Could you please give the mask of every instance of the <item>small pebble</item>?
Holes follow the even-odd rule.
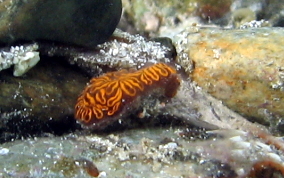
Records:
[[[9,149],[5,148],[1,148],[0,151],[0,155],[7,155],[9,153]]]

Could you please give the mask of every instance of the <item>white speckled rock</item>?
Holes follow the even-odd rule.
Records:
[[[59,137],[41,138],[25,140],[19,140],[1,145],[0,150],[3,154],[0,157],[0,176],[6,177],[90,177],[88,171],[91,165],[97,167],[100,173],[101,177],[131,177],[135,178],[146,177],[174,178],[187,177],[216,177],[233,178],[246,177],[251,171],[262,172],[270,172],[266,169],[274,170],[276,166],[283,167],[284,156],[278,150],[261,140],[246,132],[231,130],[227,130],[212,132],[207,132],[195,130],[182,130],[175,128],[150,128],[146,129],[127,130],[122,133],[111,134],[107,135],[98,135],[94,134],[86,136],[71,135],[66,137]],[[270,164],[263,168],[253,169],[254,165],[261,162],[268,160]],[[85,167],[78,163],[82,160],[88,161],[89,166]],[[279,175],[276,170],[270,174]]]

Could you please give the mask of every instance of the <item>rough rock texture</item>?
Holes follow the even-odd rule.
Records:
[[[273,28],[265,29],[250,29],[225,31],[218,28],[200,29],[195,27],[193,33],[189,28],[193,22],[198,22],[197,26],[207,22],[201,20],[192,13],[196,7],[192,0],[176,1],[132,1],[127,8],[147,10],[138,12],[135,24],[143,23],[141,30],[147,33],[158,32],[174,38],[177,51],[168,38],[163,38],[162,44],[156,42],[161,39],[148,40],[138,35],[133,36],[120,32],[119,35],[93,49],[78,48],[73,46],[39,42],[39,51],[41,59],[35,67],[19,78],[13,77],[11,68],[0,72],[0,177],[88,177],[92,176],[105,177],[160,177],[171,178],[190,177],[243,178],[284,177],[283,138],[279,138],[274,135],[283,135],[283,117],[277,113],[269,114],[264,117],[259,117],[259,122],[266,124],[266,126],[250,122],[245,118],[229,109],[220,101],[205,92],[214,89],[214,93],[230,101],[228,88],[235,88],[245,92],[246,96],[267,97],[269,92],[280,98],[279,104],[276,100],[270,103],[278,107],[283,101],[283,90],[282,75],[283,57],[282,30]],[[130,117],[120,119],[102,132],[90,130],[82,130],[73,117],[75,100],[91,77],[110,71],[126,68],[140,68],[157,62],[164,62],[176,67],[181,75],[182,82],[177,95],[173,98],[162,102],[153,96],[139,113],[131,113]],[[255,19],[268,6],[256,6],[261,11],[250,8],[265,2],[280,4],[282,1],[251,0],[247,1],[234,0],[230,10],[234,11],[239,8],[246,8],[246,2]],[[37,5],[36,1],[13,1],[7,0],[1,2],[3,18],[11,12],[6,10],[10,3],[15,3],[15,8],[28,2]],[[213,22],[227,24],[231,17],[223,14]],[[202,88],[190,79],[188,74],[193,71],[192,78],[211,85]],[[196,70],[204,64],[212,72],[204,76],[200,75],[202,70]],[[242,25],[244,28],[260,26],[258,21]],[[258,64],[248,66],[246,58]],[[16,63],[2,59],[2,63],[11,65]],[[6,29],[5,21],[1,21],[4,33]],[[270,13],[275,9],[281,13],[281,8],[271,8]],[[5,47],[1,51],[6,51],[11,47]],[[234,97],[235,105],[239,105],[238,101]],[[199,52],[205,59],[198,58]],[[265,92],[258,96],[256,91]],[[229,81],[229,85],[226,81],[220,84],[220,80]],[[248,103],[243,103],[240,108],[244,107]],[[194,43],[201,39],[203,43]],[[220,79],[223,73],[228,75]],[[243,17],[251,14],[246,12]],[[233,75],[229,70],[236,71]],[[251,87],[256,90],[251,93]],[[233,86],[231,80],[236,81]],[[263,110],[257,107],[252,109]],[[270,42],[276,38],[275,43]],[[71,135],[65,134],[73,131]],[[263,60],[259,65],[258,60]],[[253,73],[245,69],[253,70]]]
[[[3,70],[0,74],[0,134],[0,142],[17,138],[26,137],[32,135],[41,135],[46,132],[50,133],[59,134],[65,133],[79,127],[76,123],[74,117],[74,108],[77,98],[91,77],[98,75],[104,72],[126,68],[140,67],[149,62],[156,62],[159,60],[166,62],[170,62],[172,57],[172,53],[169,48],[161,46],[160,44],[153,41],[148,42],[140,36],[127,36],[132,38],[131,44],[115,41],[105,43],[94,50],[62,46],[56,46],[52,44],[39,44],[39,50],[42,58],[38,65],[20,78],[16,78],[12,76],[11,70]],[[10,63],[3,61],[5,65]],[[68,63],[71,62],[73,66]],[[78,65],[82,70],[77,67]],[[141,39],[136,41],[135,39]]]
[[[49,43],[40,45],[40,49],[41,54],[46,55],[52,57],[56,57],[67,58],[70,63],[78,66],[92,75],[90,76],[99,75],[110,70],[128,69],[133,68],[138,69],[146,65],[152,64],[157,62],[172,63],[175,56],[176,52],[171,40],[167,38],[165,39],[161,38],[159,39],[165,42],[157,42],[154,40],[148,40],[143,37],[139,35],[131,35],[116,29],[112,39],[102,44],[98,45],[95,49],[91,50],[79,48],[75,48],[70,46],[53,45]]]
[[[178,24],[181,18],[187,18],[192,17],[196,8],[196,0],[192,0],[174,1],[176,0],[162,1],[157,0],[151,1],[147,1],[140,0],[134,1],[126,0],[122,0],[122,4],[125,9],[123,16],[126,20],[130,22],[138,32],[143,33],[157,33],[162,26],[166,26],[170,27]],[[128,29],[125,27],[118,26],[124,29]]]
[[[39,135],[46,132],[61,134],[75,129],[75,121],[73,118],[73,110],[77,97],[89,79],[77,70],[70,66],[65,62],[59,59],[45,59],[43,58],[36,67],[32,69],[25,75],[17,78],[13,77],[11,70],[5,70],[0,72],[0,128],[0,138],[1,142],[15,138],[25,137],[31,135]]]
[[[120,0],[106,0],[102,1],[98,0],[87,0],[83,2],[80,0],[72,0],[64,1],[52,0],[42,1],[32,0],[20,1],[6,0],[0,2],[0,12],[1,16],[0,21],[0,43],[4,44],[11,43],[20,40],[47,40],[89,47],[93,47],[107,40],[113,32],[119,21],[122,8]]]
[[[232,178],[253,177],[248,175],[255,164],[265,162],[267,159],[271,164],[261,168],[255,167],[255,171],[264,175],[274,175],[270,177],[282,177],[278,168],[283,167],[284,158],[282,152],[267,144],[261,139],[255,137],[249,133],[235,130],[227,130],[211,132],[205,132],[204,130],[169,127],[159,127],[153,128],[129,130],[118,133],[110,134],[106,136],[102,135],[88,134],[88,136],[81,135],[72,135],[61,137],[38,138],[5,143],[0,146],[0,176],[7,177],[92,177],[88,173],[97,167],[100,173],[99,178],[110,177],[120,178],[123,177],[130,177],[134,178],[147,177],[175,178],[186,177],[198,177],[205,178],[209,177],[224,178]],[[263,176],[254,176],[254,178],[263,178]],[[87,163],[84,167],[81,162]]]
[[[80,66],[84,70],[94,74],[100,73],[114,69],[118,70],[122,68],[141,68],[146,63],[164,62],[169,63],[173,62],[170,57],[172,56],[169,48],[162,46],[152,41],[148,41],[138,36],[130,36],[122,32],[122,37],[127,40],[116,40],[110,41],[98,46],[98,50],[86,52],[87,51],[81,51],[77,49],[52,46],[46,47],[42,52],[54,56],[63,56],[68,57],[70,62]],[[192,33],[185,32],[176,38],[176,45],[178,52],[178,56],[176,60],[179,65],[175,65],[183,76],[183,69],[188,73],[192,72],[194,66],[192,62],[196,62],[192,56],[194,54],[198,56],[200,48],[196,48],[196,52],[189,41],[191,40],[194,46],[194,39],[198,40],[199,36],[196,37],[197,33]],[[207,96],[201,93],[199,97],[203,101],[198,101],[190,91],[190,90],[195,91],[195,87],[189,88],[188,102],[184,101],[186,104],[181,108],[189,108],[184,111],[176,111],[173,117],[175,117],[180,113],[185,113],[189,115],[195,125],[200,125],[200,123],[194,123],[194,119],[199,118],[199,115],[204,116],[209,115],[208,118],[210,118],[210,114],[204,114],[207,113],[211,113],[209,110],[205,112],[206,108],[213,108],[209,105],[206,106]],[[241,109],[255,109],[253,113],[246,112],[247,116],[251,118],[255,117],[253,114],[259,109],[258,106],[262,104],[262,100],[256,100],[248,106],[244,105],[239,106],[238,98],[244,95],[241,89],[236,88],[240,90],[238,94],[231,97],[230,95],[225,99],[229,104],[225,103],[232,108],[244,114]],[[270,120],[264,115],[258,115],[257,119],[253,120],[262,123],[269,122],[272,131],[281,130],[281,123],[276,121],[282,121],[275,117]],[[201,120],[214,125],[218,125],[211,120],[207,121],[207,117],[198,120]],[[252,93],[248,93],[243,102],[252,102],[248,99],[255,96],[248,96]],[[157,113],[161,114],[160,110],[151,113],[151,116],[157,115]],[[251,30],[244,30],[243,35],[250,34]],[[275,115],[279,114],[280,110],[270,111]],[[220,73],[219,69],[217,68],[211,73]],[[218,89],[218,94],[225,97],[220,88],[220,92]],[[230,66],[229,64],[225,67],[234,69],[235,65]],[[167,106],[164,112],[171,114],[173,110],[167,112]],[[208,54],[205,59],[212,60]],[[195,80],[202,80],[202,75],[199,79],[192,78]],[[223,111],[222,116],[225,118],[229,115],[225,116]],[[268,81],[267,85],[270,85],[272,81]],[[221,35],[224,31],[220,30],[219,32]],[[227,77],[233,77],[230,73]],[[277,79],[281,80],[281,75]],[[279,95],[281,95],[282,91],[279,91]],[[198,112],[193,112],[195,108]],[[177,116],[180,118],[185,118],[182,116]],[[205,52],[210,50],[204,49]],[[178,108],[179,104],[174,107]],[[211,39],[207,39],[209,43]],[[275,71],[279,68],[275,67]],[[206,80],[206,76],[204,76],[204,80]],[[210,32],[211,28],[207,30]],[[101,51],[99,53],[95,51]],[[168,58],[164,56],[170,56]],[[243,61],[247,61],[244,58]],[[265,83],[263,87],[266,87]],[[276,103],[281,105],[281,101],[280,103]],[[187,103],[192,103],[188,105]],[[274,107],[279,107],[278,105]]]
[[[213,96],[221,100],[230,108],[240,113],[250,119],[267,125],[280,127],[276,125],[280,123],[284,115],[284,74],[283,70],[284,62],[284,44],[283,40],[278,39],[283,39],[284,30],[280,28],[263,28],[239,30],[223,30],[215,28],[204,29],[192,27],[186,30],[175,39],[177,46],[179,57],[177,60],[183,66],[187,68],[192,80]],[[188,60],[182,56],[186,55],[193,61],[193,65],[184,66]]]
[[[253,12],[255,13],[255,20],[259,20],[263,19],[268,21],[271,26],[278,27],[283,27],[284,25],[283,19],[284,15],[283,10],[284,6],[284,2],[280,0],[268,0],[270,1],[262,0],[235,0],[233,4],[232,5],[232,9],[235,10],[245,8],[249,9]],[[249,14],[246,15],[250,16]]]
[[[73,119],[74,105],[78,96],[89,79],[80,73],[78,68],[69,67],[64,58],[73,65],[77,65],[91,76],[95,76],[104,72],[116,70],[123,68],[141,68],[145,64],[159,62],[173,63],[174,52],[167,47],[152,41],[147,41],[140,36],[133,36],[122,33],[122,37],[114,39],[98,46],[96,50],[91,50],[69,47],[39,44],[41,54],[49,55],[46,61],[37,66],[20,79],[13,79],[9,70],[1,72],[1,100],[6,101],[1,103],[1,121],[2,141],[7,139],[45,132],[57,133],[59,127],[67,123],[64,132],[77,127]],[[282,46],[276,46],[279,42],[269,46],[259,43],[263,47],[255,48],[243,48],[233,42],[240,40],[245,44],[250,36],[252,30],[224,31],[217,29],[203,29],[194,28],[194,34],[187,31],[176,38],[178,56],[176,62],[180,64],[176,66],[183,77],[183,69],[187,72],[191,72],[192,79],[200,86],[214,96],[224,101],[226,105],[253,120],[270,126],[269,130],[277,134],[283,132],[281,121],[282,113],[282,103],[283,87],[280,67],[282,61],[278,55],[282,52],[270,54],[270,61],[266,60],[270,50],[276,50]],[[160,118],[167,118],[167,122],[175,118],[185,123],[210,129],[217,128],[231,128],[231,125],[221,126],[228,122],[226,118],[236,118],[245,119],[229,110],[220,103],[201,91],[189,80],[185,80],[176,97],[165,104],[165,108],[159,101],[156,107],[152,107],[153,102],[149,102],[149,107],[145,107],[143,114],[149,119],[144,119],[144,124],[155,117]],[[260,35],[259,39],[267,44],[270,40],[266,36],[277,38],[281,30],[274,29],[270,36],[266,29],[254,29],[255,36]],[[129,123],[123,117],[121,121],[122,128],[129,127]],[[254,68],[246,62],[259,62],[263,61]],[[248,130],[250,129],[237,124],[233,128]],[[59,66],[54,60],[60,59],[66,62]],[[130,127],[137,127],[138,124],[131,121]],[[271,101],[270,105],[262,102]],[[211,43],[216,43],[210,48]],[[234,50],[233,56],[230,50]],[[255,72],[247,72],[255,69]],[[256,50],[251,52],[245,50]],[[107,129],[111,130],[117,126]],[[227,37],[222,38],[222,34]],[[31,131],[26,133],[26,129]],[[232,47],[240,47],[236,49]]]
[[[238,28],[252,21],[255,23],[259,23],[263,26],[283,27],[283,11],[284,1],[278,0],[198,0],[182,0],[178,1],[172,0],[165,1],[155,0],[140,0],[134,1],[126,0],[122,0],[122,4],[125,9],[123,16],[123,23],[120,23],[119,27],[130,32],[138,32],[142,34],[148,34],[151,36],[167,36],[171,37],[193,24],[200,26],[223,26],[227,28]],[[128,21],[128,25],[123,25],[124,21]],[[129,23],[133,27],[129,29]]]

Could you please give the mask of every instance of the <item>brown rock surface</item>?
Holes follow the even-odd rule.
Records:
[[[34,135],[40,135],[47,132],[57,134],[61,134],[75,129],[75,121],[73,118],[73,110],[77,97],[89,79],[77,70],[65,63],[61,60],[52,58],[46,59],[42,58],[38,65],[22,77],[14,77],[11,70],[5,70],[0,72],[0,128],[0,142],[14,138],[19,138]]]
[[[190,28],[179,36],[181,40],[177,40],[177,48],[181,51],[182,48],[186,53],[179,53],[179,62],[189,71],[193,81],[194,81],[205,90],[216,98],[221,100],[230,108],[238,112],[252,120],[257,121],[263,124],[275,124],[281,120],[275,118],[284,116],[284,57],[284,40],[284,30],[280,28],[264,28],[237,30],[223,30],[215,28],[208,29]],[[188,55],[193,64],[186,62],[187,58],[182,58],[183,55]]]

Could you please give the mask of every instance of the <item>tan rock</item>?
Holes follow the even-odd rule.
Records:
[[[284,37],[284,29],[280,28],[264,28],[237,30],[223,30],[214,28],[208,29],[202,29],[193,27],[181,34],[175,39],[179,55],[178,62],[185,67],[193,80],[206,91],[215,97],[223,101],[230,108],[253,120],[265,124],[275,124],[276,120],[271,119],[277,116],[284,117]]]

